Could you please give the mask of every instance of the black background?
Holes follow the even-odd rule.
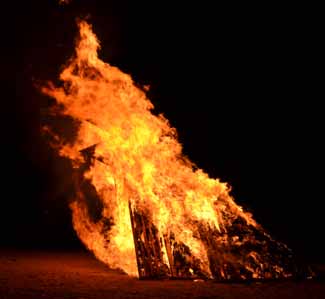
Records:
[[[16,248],[78,248],[82,246],[73,231],[67,202],[71,193],[69,168],[65,162],[56,158],[39,135],[40,109],[47,100],[35,87],[39,82],[56,79],[64,63],[73,53],[74,42],[77,32],[76,17],[87,17],[103,46],[99,57],[133,76],[137,83],[151,85],[150,97],[158,112],[162,112],[177,129],[186,155],[213,177],[218,177],[230,183],[237,202],[254,213],[254,217],[276,238],[286,243],[305,260],[324,263],[323,225],[323,170],[324,166],[322,138],[323,114],[319,70],[319,20],[316,8],[237,4],[219,5],[209,1],[188,1],[176,5],[173,1],[84,1],[72,0],[69,5],[58,5],[58,1],[42,1],[18,3],[12,14],[8,13],[11,22],[3,29],[10,34],[7,42],[3,42],[2,68],[3,83],[12,82],[12,73],[15,84],[15,91],[4,95],[3,102],[12,102],[14,107],[3,108],[3,169],[0,229],[0,244]]]

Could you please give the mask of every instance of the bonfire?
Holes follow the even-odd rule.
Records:
[[[154,107],[147,97],[147,88],[138,86],[128,74],[98,58],[99,41],[86,21],[78,21],[80,35],[77,40],[75,54],[60,75],[61,84],[48,83],[42,89],[43,93],[55,99],[55,105],[49,108],[48,113],[58,119],[68,119],[73,137],[57,132],[55,126],[44,125],[42,129],[51,139],[51,145],[56,149],[58,154],[71,160],[74,169],[75,197],[70,204],[74,229],[83,243],[98,259],[112,268],[122,270],[130,275],[146,278],[214,279],[218,281],[287,278],[294,277],[298,271],[291,250],[285,245],[276,241],[254,220],[252,216],[236,203],[230,193],[231,189],[228,184],[211,177],[182,154],[182,147],[177,138],[177,132],[163,115],[155,115],[152,111]]]

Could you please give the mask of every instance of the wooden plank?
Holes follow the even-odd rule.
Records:
[[[158,230],[150,220],[150,218],[142,211],[141,213],[133,204],[129,203],[130,214],[136,253],[139,276],[140,279],[158,279],[167,278],[171,276],[169,266],[165,261],[164,256],[163,258],[164,253],[163,246],[164,246],[162,238],[160,238]]]
[[[171,277],[175,279],[208,279],[210,274],[203,270],[203,266],[201,261],[193,256],[189,247],[182,242],[176,239],[172,231],[164,235],[164,239],[166,246],[171,272]]]

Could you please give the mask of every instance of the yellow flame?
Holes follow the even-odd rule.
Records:
[[[233,219],[224,215],[239,215],[250,224],[257,226],[250,214],[244,213],[241,207],[237,206],[230,195],[228,185],[210,177],[201,169],[194,170],[192,163],[182,155],[182,147],[176,138],[176,132],[162,115],[157,116],[151,113],[153,105],[146,97],[145,92],[136,87],[130,76],[124,73],[117,68],[101,61],[97,54],[99,43],[89,24],[79,21],[80,38],[77,44],[75,57],[60,75],[61,80],[66,83],[64,87],[47,87],[42,90],[56,99],[58,103],[64,105],[64,113],[81,122],[75,142],[61,147],[60,154],[75,161],[76,166],[85,162],[80,150],[96,144],[94,157],[98,158],[85,174],[97,191],[103,204],[102,218],[112,217],[114,224],[105,238],[103,234],[103,221],[91,222],[82,201],[76,201],[71,204],[73,215],[73,225],[80,238],[98,258],[112,267],[122,269],[132,275],[137,275],[137,269],[129,210],[129,203],[149,212],[152,221],[163,235],[171,231],[175,234],[175,238],[189,247],[193,255],[202,261],[205,271],[209,273],[209,263],[203,243],[197,236],[197,221],[203,222],[219,231],[225,230]]]

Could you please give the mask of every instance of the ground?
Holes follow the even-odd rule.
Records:
[[[178,280],[158,281],[140,281],[117,271],[111,270],[94,258],[91,254],[86,252],[38,251],[23,251],[1,250],[0,255],[0,299],[16,299],[20,298],[29,299],[74,299],[137,298],[181,298],[207,298],[252,299],[259,298],[266,299],[273,298],[318,299],[325,298],[325,281],[319,279],[302,281],[258,282],[246,284],[232,283],[223,284],[210,281],[182,281]]]

